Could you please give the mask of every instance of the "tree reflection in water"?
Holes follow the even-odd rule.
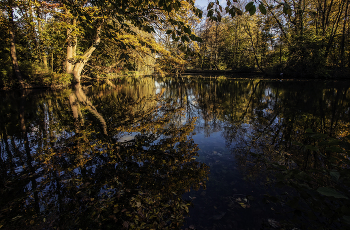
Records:
[[[176,100],[164,100],[162,93],[155,95],[154,79],[148,79],[133,86],[127,83],[114,90],[91,89],[78,85],[72,90],[48,93],[39,93],[31,92],[19,98],[13,94],[7,94],[1,106],[1,113],[5,120],[1,125],[1,220],[0,225],[5,229],[92,229],[125,228],[156,229],[179,228],[188,212],[189,203],[181,198],[182,194],[192,188],[196,189],[205,185],[209,167],[194,160],[198,149],[191,137],[195,122],[195,118],[180,123],[172,118],[184,116],[183,109]],[[120,142],[121,137],[131,134],[127,141]]]
[[[268,229],[277,227],[289,229],[297,227],[301,229],[347,229],[350,218],[350,211],[348,207],[350,181],[348,169],[350,164],[348,156],[349,144],[349,82],[243,80],[228,80],[222,77],[208,78],[183,78],[178,80],[180,86],[175,85],[169,78],[168,88],[177,87],[178,96],[191,94],[191,97],[182,96],[185,102],[189,97],[186,110],[195,112],[199,119],[196,124],[195,131],[205,133],[209,143],[218,132],[224,138],[227,150],[220,150],[221,157],[217,156],[218,148],[200,152],[201,160],[211,166],[211,175],[209,179],[207,195],[210,190],[218,195],[206,200],[207,205],[203,206],[202,209],[216,207],[216,211],[200,221],[192,221],[196,226],[225,229],[236,228],[259,229],[264,226]],[[237,198],[237,192],[247,198],[254,196],[255,201],[251,205]],[[241,181],[233,176],[239,170],[246,181]],[[210,145],[204,142],[198,146],[202,149],[209,149]],[[228,149],[235,160],[229,163]],[[283,214],[278,215],[270,210],[278,210]],[[201,193],[192,193],[191,196],[197,196]],[[219,216],[220,221],[212,221]],[[245,211],[248,207],[255,210]],[[271,218],[279,218],[278,222]],[[229,170],[231,177],[227,176]],[[237,166],[237,170],[231,169]]]
[[[349,216],[349,161],[348,157],[349,141],[349,84],[345,82],[241,80],[228,80],[223,77],[213,78],[171,77],[165,78],[150,78],[126,79],[119,83],[94,86],[76,86],[70,90],[55,92],[36,92],[6,93],[0,107],[1,121],[1,201],[0,226],[5,229],[106,229],[110,228],[177,229],[192,227],[199,229],[273,229],[278,227],[282,229],[346,229]],[[191,217],[184,222],[192,202]]]

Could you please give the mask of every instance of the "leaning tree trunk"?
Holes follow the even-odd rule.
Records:
[[[77,83],[79,83],[81,78],[81,73],[85,65],[89,59],[96,47],[100,42],[100,35],[102,24],[102,22],[97,29],[96,32],[96,36],[94,41],[92,45],[83,55],[80,61],[75,64],[73,72],[74,77],[74,81]]]
[[[74,34],[72,35],[74,28],[75,30],[76,24],[76,20],[74,17],[73,21],[72,28],[69,28],[67,32],[67,36],[68,42],[67,50],[66,69],[66,73],[71,74],[73,74],[74,66],[73,62],[72,61],[73,59],[76,55],[77,37]]]
[[[12,4],[10,4],[8,14],[9,12],[9,24],[10,42],[10,53],[12,61],[13,68],[15,77],[16,77],[20,84],[20,87],[23,88],[25,87],[19,67],[19,66],[16,53],[15,36],[15,24],[13,18],[13,11]],[[10,1],[11,3],[13,2],[11,1]]]

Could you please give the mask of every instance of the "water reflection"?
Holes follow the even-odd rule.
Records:
[[[55,229],[102,229],[115,228],[166,229],[311,229],[317,227],[329,229],[340,229],[346,226],[346,216],[350,216],[345,198],[328,197],[317,191],[321,186],[333,189],[343,196],[348,196],[348,178],[347,169],[349,165],[347,154],[349,129],[349,82],[240,80],[228,80],[222,77],[212,78],[189,77],[172,78],[140,78],[93,86],[76,86],[72,89],[56,92],[18,92],[4,94],[1,106],[1,174],[1,225],[6,229]]]
[[[201,191],[190,193],[197,198],[194,203],[202,208],[196,209],[197,218],[187,221],[200,229],[231,229],[238,228],[242,229],[279,228],[288,228],[312,229],[316,227],[330,229],[346,229],[348,212],[344,203],[349,184],[347,178],[349,140],[347,139],[349,123],[349,82],[281,81],[247,80],[227,80],[223,78],[211,79],[188,79],[184,78],[177,81],[184,81],[178,95],[191,95],[191,97],[183,96],[183,100],[189,100],[187,111],[197,111],[196,116],[200,117],[195,130],[208,138],[199,144],[201,160],[211,166],[211,174],[205,196]],[[220,145],[225,145],[227,149],[221,149]],[[249,197],[255,200],[248,203]],[[218,133],[223,140],[217,139]],[[217,142],[220,146],[212,147]]]
[[[190,204],[181,198],[182,194],[191,188],[197,189],[205,184],[208,172],[207,166],[194,160],[198,150],[190,135],[194,127],[195,118],[182,123],[173,122],[176,118],[183,115],[182,109],[175,100],[163,101],[161,93],[155,95],[154,80],[150,79],[134,87],[127,82],[117,89],[105,90],[84,87],[77,85],[74,89],[57,92],[43,93],[29,92],[25,95],[6,94],[1,107],[2,115],[5,119],[1,126],[1,169],[2,177],[1,196],[1,226],[6,229],[49,229],[53,228],[68,229],[83,229],[136,228],[150,229],[172,228],[181,226]],[[124,134],[133,134],[131,138],[121,140]]]

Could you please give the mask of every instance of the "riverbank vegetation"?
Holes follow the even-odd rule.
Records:
[[[26,88],[36,86],[64,86],[74,82],[80,82],[82,77],[89,79],[106,79],[123,75],[138,75],[180,73],[189,70],[216,70],[257,71],[268,74],[282,73],[296,77],[308,75],[320,75],[327,78],[334,71],[346,76],[350,61],[349,42],[349,0],[326,0],[322,1],[302,0],[284,2],[261,0],[253,2],[245,1],[227,1],[226,7],[219,6],[219,2],[211,2],[205,10],[207,17],[202,17],[203,11],[197,8],[194,1],[165,0],[161,1],[92,1],[71,1],[8,0],[0,2],[0,27],[1,31],[0,60],[0,88]]]
[[[203,12],[195,7],[193,1],[120,1],[116,3],[112,1],[24,1],[9,0],[0,2],[0,29],[7,32],[0,35],[2,43],[0,50],[1,67],[0,85],[9,88],[16,86],[23,88],[29,87],[29,85],[64,85],[72,82],[80,82],[82,76],[86,75],[91,78],[106,77],[117,74],[125,74],[129,71],[140,71],[146,74],[150,74],[156,70],[160,72],[166,67],[174,68],[183,65],[186,54],[192,51],[196,46],[192,41],[201,41],[191,29]]]
[[[286,73],[294,77],[301,77],[309,75],[320,75],[324,77],[335,71],[344,74],[348,71],[350,59],[349,44],[349,1],[345,0],[338,1],[328,0],[320,1],[306,0],[288,1],[282,2],[261,0],[259,5],[260,13],[255,13],[256,7],[250,3],[245,6],[241,6],[234,17],[226,16],[220,21],[207,21],[201,26],[199,35],[204,39],[200,46],[200,54],[194,63],[196,69],[225,70],[258,70],[263,73]],[[242,12],[249,11],[250,15]]]

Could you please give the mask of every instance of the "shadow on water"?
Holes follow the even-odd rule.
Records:
[[[151,78],[125,79],[114,84],[87,86],[77,85],[71,89],[50,92],[34,91],[3,93],[0,108],[1,174],[0,229],[257,229],[347,229],[350,216],[349,203],[348,142],[349,128],[349,86],[348,82],[237,80],[230,80],[223,78],[193,78],[189,76],[181,78]]]

